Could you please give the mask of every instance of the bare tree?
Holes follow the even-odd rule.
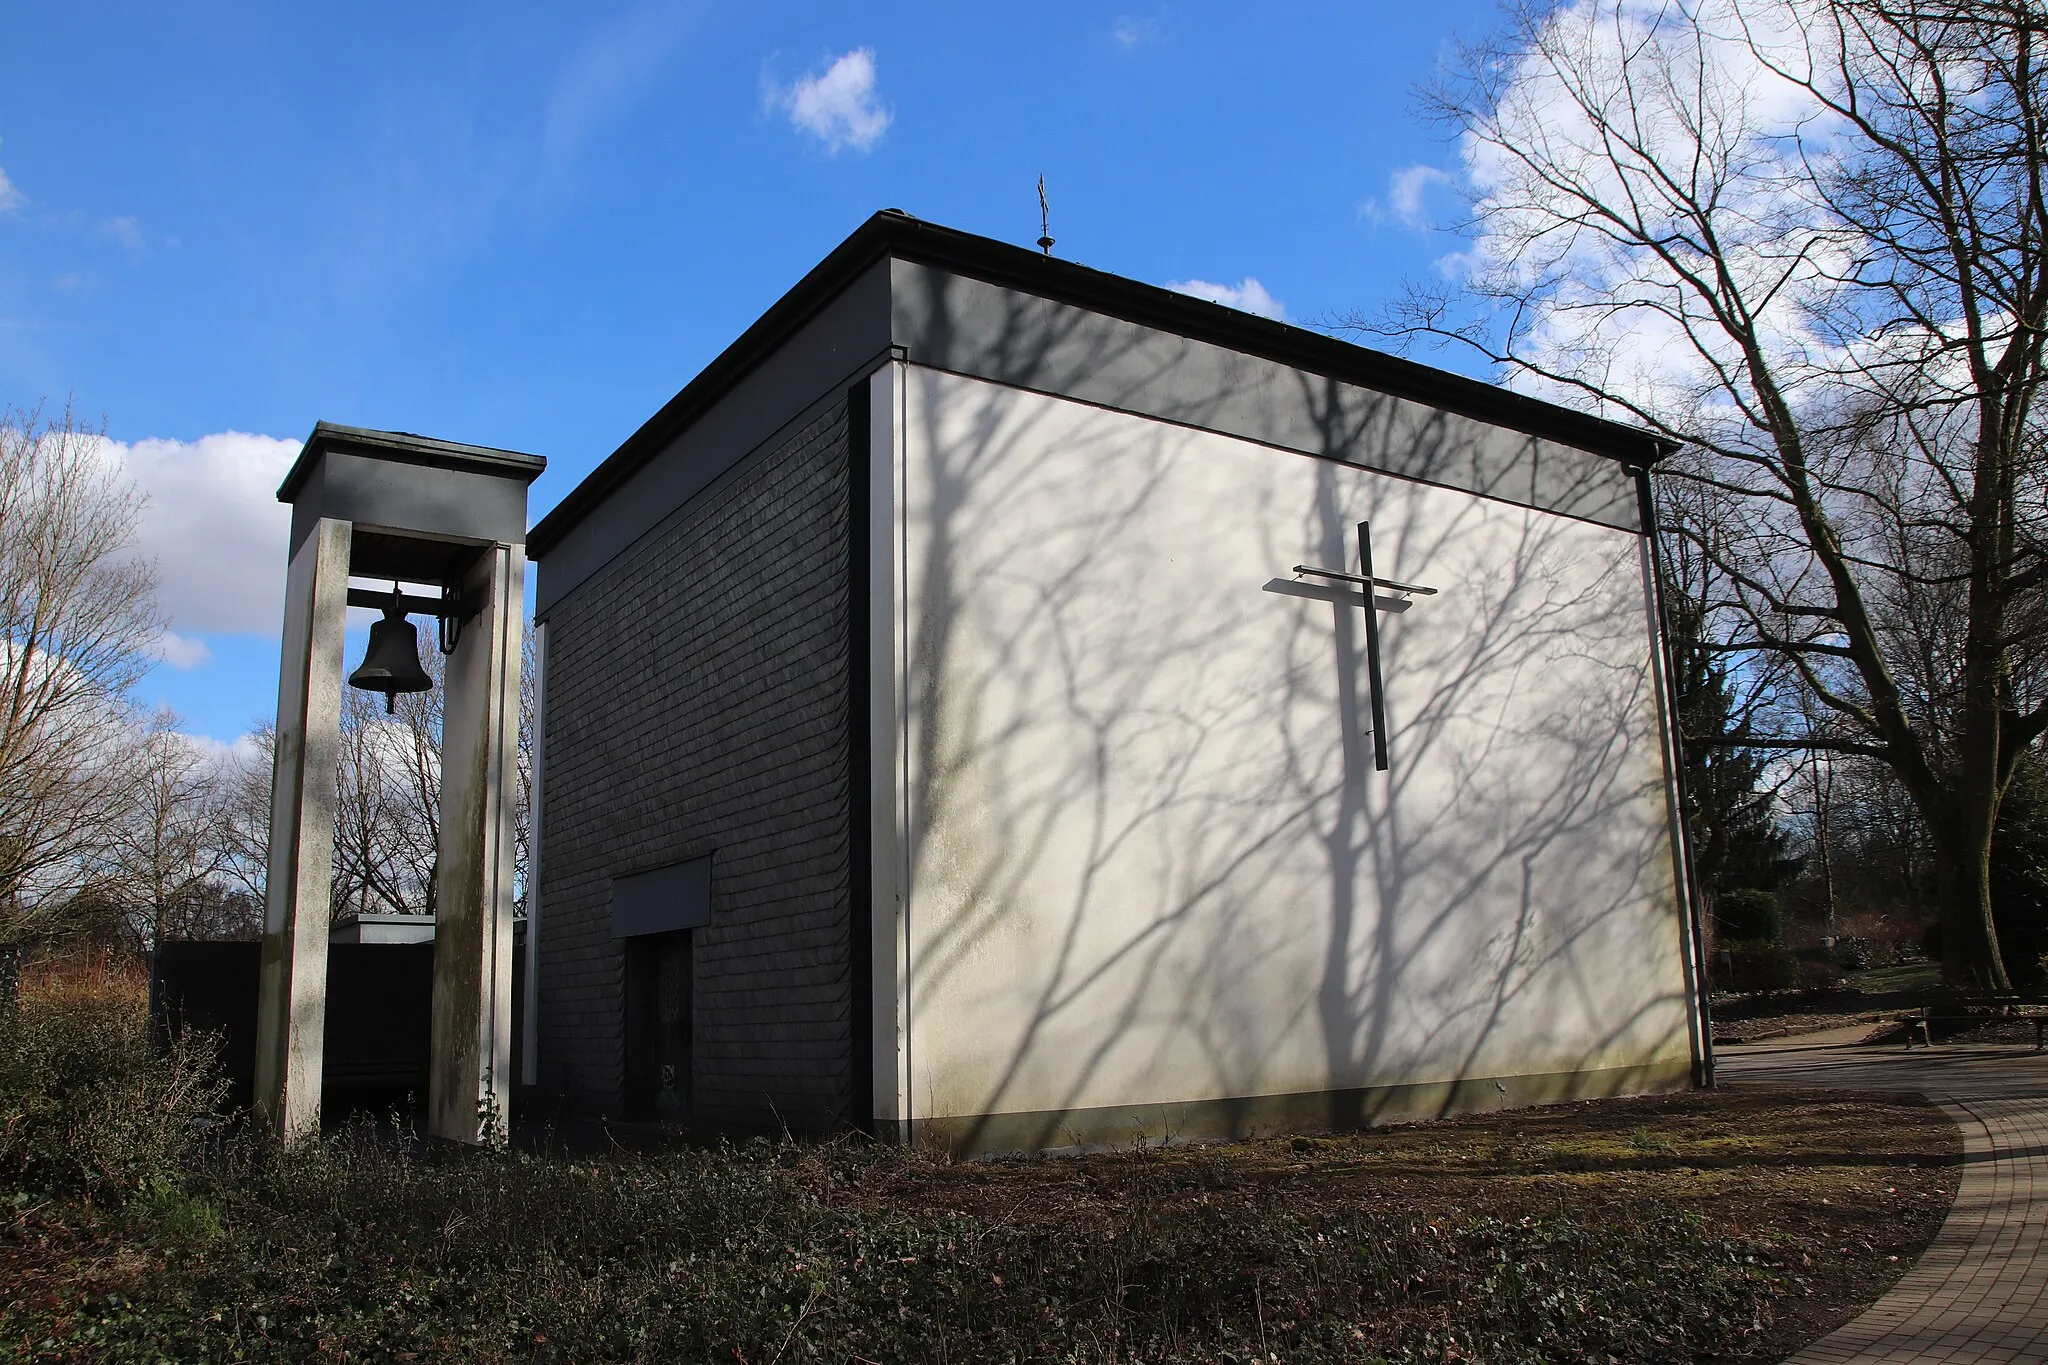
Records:
[[[538,645],[532,621],[527,621],[522,631],[522,659],[516,751],[516,793],[514,879],[517,913],[523,917],[530,899],[526,892],[531,865],[532,799],[534,768],[533,738],[537,715],[536,708],[539,661]]]
[[[28,933],[70,887],[130,792],[127,692],[153,662],[151,651],[164,626],[154,596],[154,566],[135,555],[135,532],[143,497],[98,455],[99,433],[80,426],[68,408],[53,421],[17,409],[0,413],[0,941]]]
[[[421,662],[434,685],[427,691],[398,695],[388,716],[370,693],[352,691],[344,700],[335,859],[334,914],[435,913],[446,660],[429,645]],[[530,630],[525,637],[515,779],[515,888],[523,887],[527,868],[527,815],[530,799],[534,653]]]
[[[238,845],[233,822],[234,783],[229,760],[206,752],[198,743],[177,731],[175,716],[161,711],[134,741],[129,798],[88,867],[94,883],[87,890],[102,902],[120,908],[136,946],[147,950],[163,939],[253,938],[260,927],[261,902],[229,876]]]
[[[441,779],[440,758],[444,709],[445,659],[431,645],[423,654],[422,665],[434,685],[429,690],[399,696],[382,736],[391,786],[391,827],[384,833],[391,860],[400,869],[421,913],[435,913]]]
[[[1989,856],[1998,810],[2019,758],[2048,728],[2044,435],[2037,410],[2048,294],[2048,82],[2042,63],[2048,16],[2040,0],[1686,0],[1662,6],[1588,0],[1568,7],[1523,10],[1429,95],[1433,110],[1461,137],[1473,191],[1463,272],[1455,283],[1416,289],[1376,331],[1464,343],[1529,385],[1649,426],[1684,447],[1666,475],[1706,500],[1712,537],[1686,534],[1716,572],[1708,635],[1750,669],[1788,668],[1822,720],[1803,730],[1793,705],[1771,744],[1877,759],[1894,772],[1931,834],[1947,977],[1958,985],[2007,986],[1990,908]]]
[[[1668,643],[1672,666],[1685,805],[1700,888],[1712,907],[1723,891],[1741,888],[1774,890],[1789,870],[1778,807],[1787,773],[1767,742],[1787,691],[1787,671],[1721,653],[1711,633],[1714,604],[1728,587],[1716,561],[1723,546],[1711,503],[1694,487],[1666,487],[1659,511],[1664,524],[1678,531],[1662,564]]]
[[[224,851],[221,872],[224,883],[262,905],[266,895],[269,832],[275,747],[274,727],[266,722],[245,736],[240,753],[220,770],[217,798]]]
[[[350,689],[344,695],[340,721],[340,757],[333,856],[332,913],[337,919],[375,913],[424,914],[432,912],[432,866],[435,832],[431,817],[422,825],[414,784],[403,766],[411,758],[405,726],[387,719],[381,706],[370,694]]]
[[[437,864],[444,660],[429,648],[422,663],[435,686],[427,692],[398,696],[393,714],[386,716],[370,693],[349,690],[343,702],[331,910],[336,919],[367,913],[433,913]],[[219,880],[260,903],[264,900],[274,734],[267,723],[246,737],[253,756],[221,768],[218,801],[224,851]],[[527,866],[527,815],[530,798],[534,654],[529,631],[522,686],[516,778],[515,887],[523,887]]]

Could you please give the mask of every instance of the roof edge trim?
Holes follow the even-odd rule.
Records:
[[[504,449],[469,445],[410,433],[354,427],[318,420],[277,492],[277,501],[292,503],[317,461],[329,451],[354,451],[412,464],[514,479],[530,485],[546,468],[546,457]]]
[[[874,214],[804,276],[532,527],[528,553],[539,559],[778,346],[878,260],[896,257],[1241,352],[1637,465],[1652,465],[1678,448],[1669,438],[1326,335],[1019,247],[918,219],[889,208]]]

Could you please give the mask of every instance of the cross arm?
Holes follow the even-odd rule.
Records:
[[[1355,574],[1304,565],[1295,565],[1291,571],[1297,575],[1306,575],[1388,589],[1392,591],[1425,595],[1435,595],[1439,590],[1435,588],[1409,584],[1367,574]]]

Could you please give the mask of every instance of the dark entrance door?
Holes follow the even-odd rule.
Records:
[[[692,959],[690,930],[626,938],[626,1010],[625,1105],[629,1117],[681,1124],[689,1122],[692,1069]]]

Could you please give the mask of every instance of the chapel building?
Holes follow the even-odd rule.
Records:
[[[858,1130],[978,1152],[1290,1131],[1698,1084],[1705,1070],[1697,911],[1689,885],[1647,485],[1662,446],[1648,434],[1308,331],[887,211],[859,228],[532,529],[540,665],[525,1081],[577,1110],[684,1123],[700,1133]]]

